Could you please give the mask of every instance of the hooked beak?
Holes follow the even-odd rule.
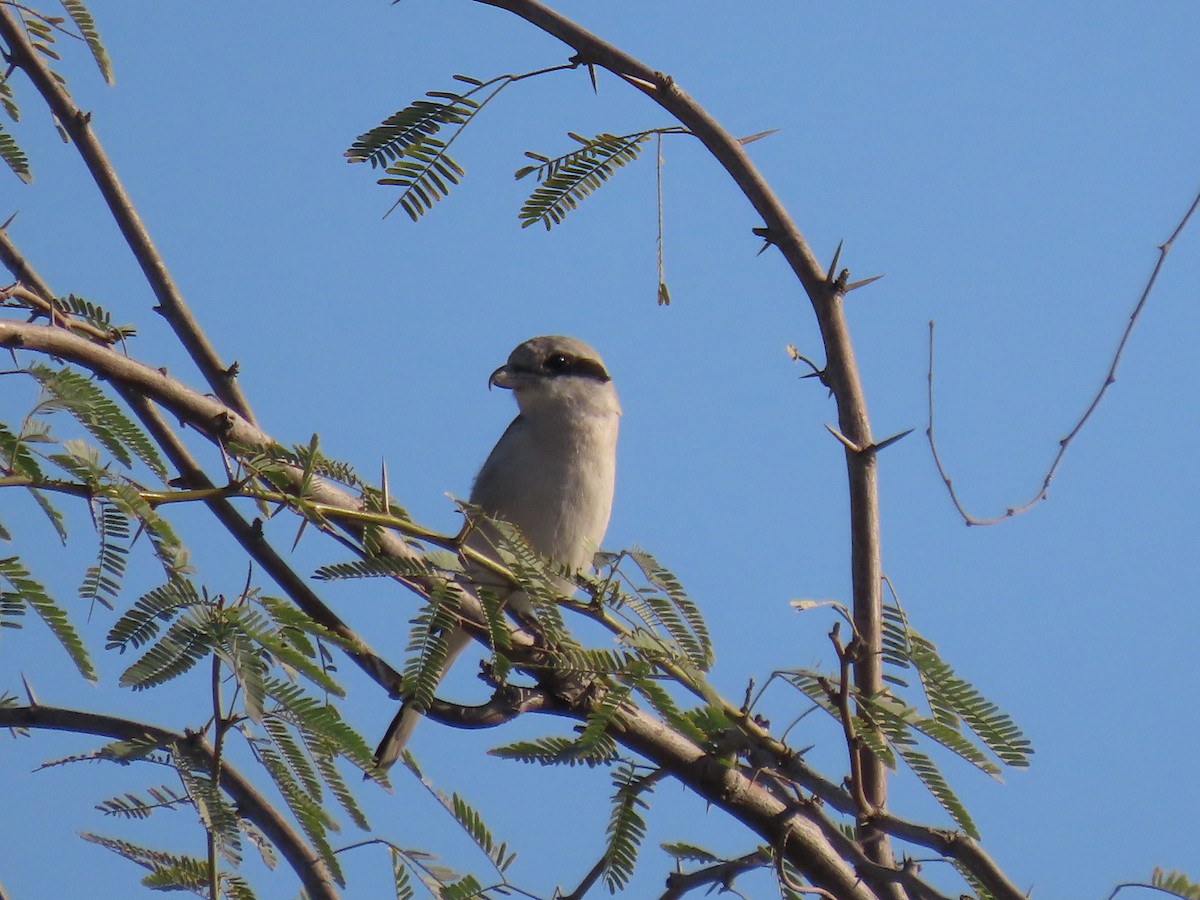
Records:
[[[506,366],[501,366],[492,373],[488,380],[488,386],[489,390],[494,386],[506,389],[512,389],[511,376]]]

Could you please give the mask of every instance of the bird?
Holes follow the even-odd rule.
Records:
[[[468,502],[486,517],[497,517],[516,527],[531,549],[560,567],[576,572],[588,568],[607,530],[613,504],[618,426],[622,410],[610,375],[597,351],[579,338],[543,334],[520,343],[490,377],[487,385],[512,390],[519,410],[477,473]],[[376,765],[386,770],[400,757],[421,713],[406,702],[394,717],[375,754]],[[491,559],[500,560],[495,545],[495,528],[481,517],[467,535],[466,544]],[[450,635],[442,675],[470,641],[470,634],[460,627]],[[506,608],[527,619],[532,613],[530,600],[518,590],[506,597]],[[478,584],[487,584],[483,567],[467,565],[466,574]],[[555,577],[551,582],[564,593],[574,590],[570,580]]]

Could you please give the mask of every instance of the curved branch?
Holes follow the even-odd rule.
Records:
[[[183,734],[132,720],[72,709],[37,705],[20,707],[0,707],[0,727],[23,727],[91,734],[119,740],[151,740],[164,749],[177,745],[186,748],[187,752],[211,761],[214,752],[201,735],[190,733]],[[309,897],[336,900],[338,896],[332,875],[323,861],[263,796],[235,770],[226,763],[221,767],[221,786],[235,802],[239,813],[259,827],[280,851],[301,880]]]
[[[882,570],[876,460],[865,398],[844,313],[845,278],[826,275],[785,207],[750,160],[743,144],[730,134],[669,76],[657,71],[536,0],[476,0],[481,4],[509,11],[575,49],[577,62],[606,68],[656,102],[693,133],[725,169],[766,224],[759,234],[778,248],[804,288],[813,307],[826,351],[825,381],[836,398],[840,431],[853,445],[846,448],[851,528],[851,561],[855,627],[865,644],[861,658],[855,663],[855,686],[868,697],[882,690]],[[886,800],[886,769],[866,749],[862,750],[863,791],[872,807],[884,807]],[[889,866],[894,862],[885,842],[870,841],[874,861]]]
[[[903,840],[931,848],[946,857],[953,858],[974,874],[997,900],[1027,900],[1028,895],[1015,886],[976,841],[960,832],[935,828],[910,822],[886,812],[879,812],[872,817],[878,827]]]
[[[803,809],[790,806],[767,789],[736,769],[728,766],[644,711],[632,708],[624,712],[612,729],[612,734],[628,747],[640,753],[671,774],[678,780],[770,841],[773,847],[815,885],[831,892],[841,900],[876,900],[880,895],[866,885],[830,844],[819,825],[806,816]]]
[[[231,440],[250,445],[267,445],[276,443],[271,436],[212,397],[192,389],[164,372],[59,327],[0,320],[0,347],[40,352],[78,364],[114,385],[146,423],[178,469],[196,487],[212,486],[210,481],[150,403],[151,399],[215,442]],[[341,636],[358,649],[349,655],[364,671],[393,694],[398,691],[400,676],[308,588],[307,584],[288,566],[253,523],[246,521],[227,499],[215,497],[207,501],[222,522],[247,550],[312,618]],[[359,512],[362,505],[358,498],[328,482],[315,476],[308,481],[307,494],[315,501],[350,512]],[[401,537],[384,530],[379,537],[382,552],[405,558],[416,555]],[[296,470],[297,485],[304,475]],[[478,621],[485,621],[481,610]]]
[[[254,421],[249,405],[234,377],[236,367],[226,367],[191,312],[134,206],[91,127],[91,116],[80,109],[31,45],[25,32],[5,6],[0,3],[0,36],[7,46],[9,62],[26,73],[78,150],[110,209],[111,213],[139,264],[160,305],[157,309],[166,319],[216,395],[250,422]]]

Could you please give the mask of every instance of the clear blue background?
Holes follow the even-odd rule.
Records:
[[[915,624],[967,678],[1014,715],[1038,749],[1031,770],[1007,773],[1004,786],[947,759],[945,769],[1007,873],[1039,897],[1099,897],[1157,864],[1200,872],[1196,855],[1197,509],[1199,222],[1176,245],[1107,400],[1071,449],[1045,505],[997,528],[966,528],[951,506],[924,442],[927,322],[937,320],[939,447],[968,506],[988,516],[1026,499],[1097,386],[1163,241],[1200,187],[1199,6],[1191,2],[1010,4],[652,3],[557,2],[556,7],[676,79],[736,135],[779,128],[749,150],[822,260],[843,240],[852,277],[887,276],[849,299],[850,317],[877,437],[917,428],[880,460],[885,566]],[[714,681],[732,698],[779,667],[829,664],[827,615],[790,609],[793,597],[849,599],[845,480],[832,403],[783,348],[822,357],[809,304],[775,251],[758,256],[754,212],[695,141],[678,137],[665,145],[666,270],[674,304],[656,307],[654,169],[650,157],[624,171],[552,233],[518,227],[515,213],[532,184],[512,180],[525,149],[555,155],[571,145],[564,133],[623,132],[673,123],[630,88],[601,73],[598,97],[581,71],[510,87],[454,147],[469,178],[417,226],[400,213],[381,221],[394,196],[341,154],[357,135],[459,71],[482,78],[559,63],[570,51],[507,14],[464,2],[187,4],[96,1],[93,9],[116,66],[117,87],[105,89],[79,46],[62,65],[188,300],[226,359],[241,362],[242,382],[265,429],[286,443],[321,433],[324,448],[373,478],[386,458],[393,495],[428,525],[454,530],[453,504],[514,411],[509,396],[484,390],[487,376],[524,337],[561,331],[594,342],[613,371],[625,406],[616,507],[606,544],[647,546],[678,573],[709,618],[718,646]],[[92,747],[85,738],[42,734],[0,748],[6,799],[0,821],[0,880],[12,898],[129,895],[140,872],[71,834],[83,827],[200,854],[203,840],[186,813],[158,814],[149,826],[102,820],[92,803],[166,779],[162,772],[74,766],[26,775],[39,761]],[[0,178],[0,216],[20,210],[11,235],[57,291],[82,293],[140,327],[131,352],[197,385],[72,148],[60,143],[23,76],[13,77],[26,116],[14,133],[33,159],[35,186]],[[566,727],[544,719],[481,735],[422,726],[413,747],[438,785],[463,792],[521,855],[512,876],[542,894],[576,885],[602,848],[609,780],[599,771],[533,770],[483,757],[486,747]],[[100,689],[83,686],[64,655],[35,623],[0,637],[0,686],[16,690],[24,672],[44,703],[86,706],[198,728],[205,683],[199,672],[144,702],[114,686],[128,659],[103,658]],[[668,868],[656,842],[685,839],[735,856],[753,848],[750,838],[668,782],[656,790],[647,847],[631,896],[654,896]],[[468,844],[412,781],[400,776],[395,796],[364,787],[368,815],[382,836],[472,865]],[[73,516],[80,549],[63,554],[25,501],[4,492],[0,518],[29,536],[15,547],[67,605],[89,561],[86,514]],[[379,583],[329,587],[325,599],[397,663],[415,602]],[[247,573],[199,510],[181,516],[205,584],[235,595]],[[351,721],[374,740],[394,705],[345,664]],[[834,723],[811,716],[791,735],[837,778],[845,766]],[[389,876],[379,849],[345,854],[350,897],[383,896]],[[912,818],[948,822],[908,774],[894,780],[893,809]],[[339,548],[309,533],[296,554],[301,571],[343,557]],[[783,687],[770,690],[763,708],[780,724],[806,707]],[[21,416],[33,391],[10,377],[0,393],[4,417]],[[72,609],[97,649],[113,616]],[[265,897],[293,895],[292,879],[251,870]],[[482,692],[465,671],[449,687],[464,699]],[[128,596],[153,585],[150,570],[134,571]],[[767,880],[745,880],[748,895],[770,896]],[[290,523],[273,533],[289,547]]]

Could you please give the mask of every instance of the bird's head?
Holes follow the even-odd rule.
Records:
[[[489,379],[489,385],[513,390],[522,415],[536,415],[541,412],[574,413],[598,415],[620,415],[620,408],[610,375],[596,350],[584,342],[568,336],[552,335],[531,338],[515,348],[504,365],[494,371]]]

